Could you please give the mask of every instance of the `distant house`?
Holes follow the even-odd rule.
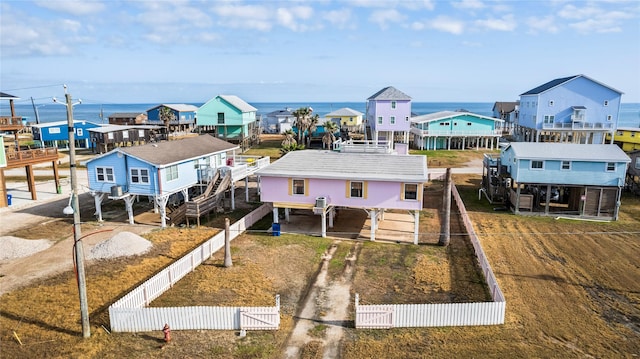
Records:
[[[248,148],[252,145],[259,142],[260,126],[256,119],[256,115],[257,109],[238,97],[233,95],[218,95],[201,106],[197,111],[197,124],[198,128],[201,132],[212,133],[215,137],[240,145],[243,150]]]
[[[409,143],[410,124],[411,112],[411,97],[391,86],[382,89],[371,96],[367,99],[366,114],[366,125],[371,131],[372,140],[376,143],[383,141],[391,143],[398,142],[405,143]]]
[[[163,108],[168,108],[172,114],[172,119],[169,123],[169,132],[184,131],[189,131],[194,128],[196,121],[196,113],[198,107],[186,104],[162,104],[147,110],[147,124],[152,125],[166,126],[161,117],[161,112]]]
[[[122,125],[139,125],[146,124],[148,119],[146,113],[131,112],[126,112],[124,113],[114,113],[108,116],[108,120],[109,124]]]
[[[293,123],[295,120],[295,116],[293,116],[293,112],[289,107],[284,109],[278,110],[267,113],[262,119],[262,123],[261,125],[263,133],[280,134],[292,129]]]
[[[368,212],[372,222],[371,240],[375,240],[376,221],[383,216],[384,210],[391,209],[413,211],[415,220],[415,242],[417,242],[419,214],[422,207],[423,184],[427,181],[427,165],[425,156],[360,153],[346,153],[311,150],[291,151],[272,164],[256,172],[259,177],[261,201],[272,203],[274,210],[273,221],[278,224],[278,209],[283,208],[287,217],[290,209],[305,209],[319,214],[322,225],[322,236],[326,236],[327,218],[330,229],[332,227],[335,209],[339,207],[358,208]]]
[[[595,144],[601,144],[605,143],[607,133],[612,133],[617,126],[622,92],[594,80],[584,75],[576,75],[568,77],[555,79],[525,92],[520,95],[520,109],[519,118],[513,134],[518,141],[533,142],[553,142]]]
[[[347,107],[345,107],[331,112],[325,115],[325,121],[331,120],[338,123],[341,129],[345,129],[352,132],[362,132],[363,118],[363,113],[360,112]]]
[[[64,147],[68,147],[69,138],[68,125],[68,121],[57,121],[30,125],[34,141],[39,141],[46,147],[53,147],[60,148],[60,146]],[[99,127],[101,125],[90,122],[81,120],[74,120],[74,134],[75,144],[77,148],[94,148],[95,144],[90,141],[90,135],[89,130]]]
[[[165,127],[161,126],[143,125],[106,125],[93,128],[88,130],[90,142],[97,153],[104,153],[112,150],[118,147],[123,147],[146,144],[147,143],[160,141],[166,139]]]
[[[617,219],[621,192],[625,182],[625,176],[630,159],[618,146],[606,144],[579,144],[512,142],[502,150],[498,162],[494,164],[494,171],[484,171],[491,173],[490,178],[483,178],[483,190],[489,194],[499,190],[493,186],[506,186],[505,198],[515,213],[531,212],[536,214],[585,218]]]
[[[186,201],[188,197],[189,189],[199,183],[208,181],[212,171],[227,165],[227,159],[232,158],[238,147],[225,141],[206,135],[202,135],[173,141],[167,141],[131,147],[119,147],[103,155],[95,157],[87,162],[87,168],[89,187],[96,200],[96,212],[101,213],[101,204],[105,197],[125,200],[131,223],[133,222],[132,203],[137,196],[150,196],[159,208],[163,227],[165,226],[166,206],[170,196],[180,193]]]
[[[630,152],[636,150],[640,150],[640,128],[628,127],[620,127],[615,130],[613,137],[610,133],[607,133],[607,141],[612,141],[620,147],[626,152]]]
[[[519,108],[519,101],[515,101],[513,102],[495,102],[492,109],[493,117],[500,119],[506,122],[511,123],[515,122],[518,118]]]
[[[498,147],[498,142],[501,135],[501,131],[503,120],[467,112],[442,111],[435,113],[413,117],[411,119],[411,133],[413,136],[412,140],[414,148],[431,150],[444,149],[487,148],[491,149]]]

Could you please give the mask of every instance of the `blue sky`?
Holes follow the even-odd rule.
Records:
[[[152,1],[77,1],[55,0],[32,1],[2,0],[0,4],[0,88],[5,92],[24,98],[43,99],[63,95],[62,84],[67,84],[72,97],[95,103],[157,103],[180,102],[201,103],[219,94],[235,94],[250,102],[361,102],[381,88],[391,85],[410,95],[416,102],[485,102],[517,100],[519,94],[555,78],[583,74],[624,92],[623,102],[640,102],[640,1],[493,1],[471,0],[445,1],[434,0],[258,1],[208,1],[192,0]]]

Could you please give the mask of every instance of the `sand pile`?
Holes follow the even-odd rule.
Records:
[[[14,259],[19,258],[26,257],[46,249],[53,245],[54,242],[46,239],[33,240],[29,240],[17,237],[9,236],[0,236],[0,260]]]
[[[152,246],[151,242],[136,234],[124,231],[118,233],[109,239],[99,243],[93,247],[87,256],[90,259],[105,259],[144,254],[150,250]]]

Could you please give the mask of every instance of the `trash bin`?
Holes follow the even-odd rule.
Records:
[[[280,236],[280,224],[278,223],[273,223],[272,226],[272,236]]]
[[[62,188],[59,184],[56,188],[57,195],[58,194],[62,194]]]
[[[11,194],[7,194],[7,205],[10,206],[12,205],[12,196]],[[278,229],[279,231],[279,228]]]

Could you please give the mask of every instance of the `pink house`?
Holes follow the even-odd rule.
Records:
[[[326,236],[326,226],[332,227],[336,207],[360,208],[367,211],[371,220],[371,240],[375,240],[375,232],[378,222],[386,209],[406,210],[414,213],[414,242],[417,243],[418,235],[419,213],[422,208],[423,184],[428,180],[426,156],[406,155],[338,152],[311,150],[303,150],[290,152],[275,162],[257,172],[260,179],[260,193],[262,202],[271,202],[273,206],[273,221],[278,224],[278,213],[280,208],[284,209],[286,219],[290,209],[307,209],[317,214],[322,222],[322,237]]]

